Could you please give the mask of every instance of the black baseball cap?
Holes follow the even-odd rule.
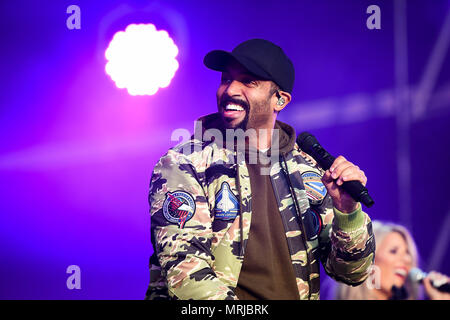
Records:
[[[293,64],[280,47],[267,40],[261,39],[251,39],[240,44],[230,52],[219,50],[214,50],[205,55],[203,62],[209,68],[218,71],[225,71],[228,64],[234,59],[247,69],[251,73],[261,78],[275,82],[282,90],[290,93],[292,92],[295,76],[295,72]]]

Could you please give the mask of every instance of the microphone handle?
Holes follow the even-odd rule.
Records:
[[[413,279],[412,277],[413,282],[417,282],[416,281],[422,284],[423,284],[424,278],[428,277],[428,273],[424,272],[421,270],[417,268],[415,268],[412,270],[416,272],[412,273],[414,274]],[[441,285],[437,285],[434,281],[431,281],[431,285],[436,289],[439,291],[447,293],[450,293],[450,282],[447,282]]]
[[[356,201],[358,201],[362,203],[367,207],[371,207],[374,203],[373,199],[370,196],[367,189],[358,181],[345,181],[342,185],[343,189]]]
[[[450,293],[450,283],[448,283],[448,282],[439,286],[434,286],[433,282],[432,281],[433,287],[434,287],[438,290],[442,292],[449,293]]]
[[[371,207],[374,203],[373,199],[370,196],[367,189],[358,181],[347,181],[342,184],[342,188],[356,201],[363,203],[367,208]],[[334,162],[336,158],[330,154],[319,144],[315,143],[311,149],[311,155],[318,163],[324,170],[328,170]]]

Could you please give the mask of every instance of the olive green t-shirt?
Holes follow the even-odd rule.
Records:
[[[284,228],[272,185],[270,175],[260,175],[261,163],[253,164],[247,164],[250,178],[252,194],[252,215],[249,238],[246,246],[243,264],[235,291],[238,298],[242,300],[294,300],[299,299],[299,295],[296,280],[288,247]],[[281,142],[289,138],[280,136],[280,147],[284,147]]]

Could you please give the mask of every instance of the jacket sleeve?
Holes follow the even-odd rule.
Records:
[[[324,221],[324,228],[319,237],[319,241],[322,263],[327,274],[339,281],[354,286],[358,285],[365,281],[369,274],[369,270],[374,260],[375,246],[375,242],[373,234],[371,221],[368,215],[362,211],[360,203],[357,209],[351,213],[343,213],[331,206],[324,208],[322,218]],[[331,199],[329,199],[328,204],[332,204]]]
[[[173,150],[169,151],[156,165],[153,172],[150,185],[149,197],[151,220],[152,244],[160,266],[162,275],[166,282],[169,296],[175,299],[192,299],[196,300],[211,299],[236,299],[234,292],[218,278],[212,267],[214,257],[211,252],[212,232],[212,215],[209,209],[206,193],[200,182],[200,175],[186,156]]]

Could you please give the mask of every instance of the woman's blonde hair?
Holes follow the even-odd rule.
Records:
[[[419,257],[416,245],[409,231],[403,226],[389,222],[372,221],[372,225],[377,249],[381,244],[387,235],[393,232],[397,232],[404,238],[411,256],[412,264],[413,268],[418,266]],[[374,300],[376,297],[373,286],[371,277],[369,277],[365,282],[358,286],[354,287],[346,285],[342,283],[338,283],[336,288],[335,295],[336,299],[341,300]],[[417,299],[419,294],[418,285],[411,282],[407,279],[405,283],[405,287],[408,291],[408,295],[407,299],[411,299],[413,300]]]

